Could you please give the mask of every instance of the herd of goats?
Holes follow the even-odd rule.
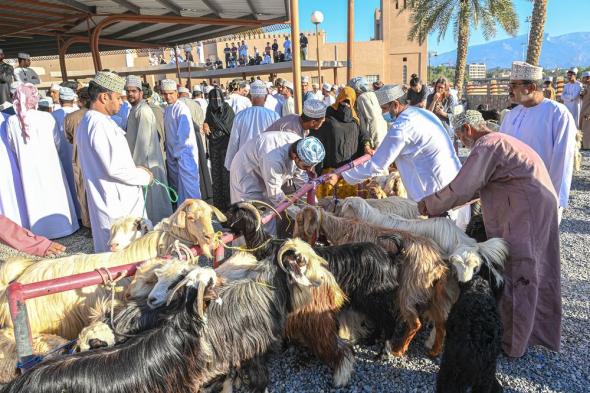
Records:
[[[487,239],[481,215],[474,215],[465,232],[447,218],[420,218],[416,203],[404,198],[393,196],[380,199],[347,198],[343,200],[321,200],[318,206],[299,207],[292,228],[292,239],[274,239],[263,230],[260,203],[244,202],[234,204],[224,213],[201,200],[185,200],[173,215],[153,228],[141,219],[127,217],[117,221],[111,230],[111,253],[81,254],[55,259],[35,260],[19,257],[9,259],[0,266],[0,383],[6,384],[0,391],[54,393],[73,392],[146,393],[231,391],[237,383],[250,392],[266,392],[268,383],[267,357],[287,344],[302,346],[333,370],[333,386],[347,386],[355,367],[354,344],[379,344],[381,358],[404,356],[416,333],[425,325],[433,327],[426,344],[429,357],[442,356],[436,385],[437,392],[497,392],[503,390],[496,377],[496,363],[500,350],[502,328],[495,301],[502,288],[502,271],[509,254],[506,242],[499,238]],[[27,307],[35,354],[51,354],[22,376],[15,368],[17,357],[6,291],[9,282],[31,283],[129,263],[143,261],[132,278],[109,277],[111,285],[99,285],[28,300]],[[245,245],[214,269],[200,265],[187,247],[198,246],[209,259],[220,241],[212,220],[221,223],[230,232],[244,237]],[[77,340],[73,355],[53,351],[71,340]]]

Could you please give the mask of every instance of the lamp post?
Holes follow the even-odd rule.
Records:
[[[435,50],[434,52],[428,52],[428,62],[427,83],[428,85],[431,81],[430,82],[431,76],[431,57],[435,57],[439,55],[438,54]]]
[[[311,22],[315,25],[316,41],[317,66],[318,68],[318,84],[322,84],[321,77],[321,67],[320,58],[319,37],[319,33],[318,26],[324,21],[324,16],[322,12],[318,11],[314,11],[311,16]]]
[[[192,46],[191,44],[187,44],[184,46],[184,50],[186,55],[186,59],[188,70],[187,85],[187,87],[190,91],[191,87],[191,64],[190,57],[192,57],[191,52],[192,54]]]

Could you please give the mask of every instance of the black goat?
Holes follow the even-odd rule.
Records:
[[[467,392],[470,387],[473,393],[496,393],[504,391],[496,377],[496,368],[497,358],[501,351],[502,325],[496,304],[496,298],[501,293],[502,283],[497,282],[494,275],[489,272],[485,263],[475,277],[466,283],[459,283],[461,291],[459,298],[451,309],[447,322],[445,344],[439,373],[437,379],[437,393],[460,393]]]
[[[201,338],[205,324],[203,310],[210,299],[210,285],[188,281],[181,287],[180,299],[170,308],[165,322],[160,327],[133,338],[120,346],[81,353],[48,361],[41,364],[4,387],[0,392],[7,393],[54,393],[58,392],[135,393],[198,392],[200,372],[204,366],[198,355],[206,348],[201,348]]]
[[[334,276],[338,284],[348,299],[348,307],[366,316],[374,325],[377,331],[382,333],[385,340],[384,356],[389,353],[392,339],[398,326],[397,293],[398,281],[397,256],[391,255],[381,247],[372,243],[357,243],[338,246],[318,247],[313,248],[314,252],[328,262],[330,271]],[[270,236],[266,234],[259,223],[255,208],[251,205],[246,203],[239,203],[231,206],[226,213],[230,230],[235,234],[244,236],[247,249],[252,249],[257,259],[273,254],[282,242],[270,240]],[[398,238],[398,250],[402,247]]]

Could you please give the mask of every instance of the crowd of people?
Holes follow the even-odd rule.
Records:
[[[356,195],[356,184],[386,172],[394,162],[409,195],[426,217],[446,214],[458,224],[470,212],[466,203],[480,197],[487,236],[504,238],[510,244],[511,260],[505,271],[505,289],[498,304],[504,325],[503,348],[508,356],[521,357],[528,346],[538,344],[557,351],[560,347],[561,298],[559,279],[559,222],[568,204],[578,123],[588,127],[587,96],[572,72],[563,96],[565,105],[545,97],[542,68],[515,61],[508,93],[515,107],[505,115],[498,132],[475,110],[461,110],[456,94],[444,78],[436,80],[432,90],[414,74],[409,86],[372,84],[363,77],[355,77],[344,86],[310,84],[308,76],[294,82],[278,79],[273,82],[233,80],[227,87],[199,84],[191,89],[166,79],[153,89],[134,74],[125,79],[110,70],[99,71],[87,86],[78,89],[67,82],[52,86],[43,99],[24,63],[14,83],[0,85],[0,96],[13,105],[0,116],[0,172],[0,218],[12,221],[11,231],[2,231],[3,241],[17,247],[23,238],[18,231],[19,226],[44,238],[28,237],[24,243],[38,242],[20,247],[43,255],[63,252],[59,245],[46,240],[70,235],[83,225],[91,230],[95,252],[108,251],[110,225],[121,216],[146,216],[156,225],[186,199],[204,199],[223,211],[233,203],[245,200],[260,200],[276,206],[286,198],[285,185],[301,186],[311,176],[327,173],[367,153],[373,158],[339,176],[329,175],[327,184],[318,188],[316,197]],[[226,47],[226,64],[249,59],[245,41],[239,46]],[[300,83],[303,94],[303,110],[297,114],[293,97],[295,83]],[[462,165],[453,142],[458,140],[472,151]],[[276,41],[263,52],[276,60],[279,53]],[[277,225],[271,220],[265,230],[275,234]],[[178,200],[171,202],[168,189],[177,190]],[[288,37],[283,45],[286,53],[290,51]],[[588,86],[590,75],[584,74],[584,83]],[[8,72],[2,63],[3,79]]]

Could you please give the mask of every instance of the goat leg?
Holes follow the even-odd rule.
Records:
[[[445,335],[445,321],[435,321],[434,325],[435,333],[436,331],[434,342],[432,349],[428,352],[428,356],[432,358],[438,357],[442,351],[444,337]]]
[[[408,322],[408,326],[402,344],[398,349],[394,350],[392,354],[395,356],[400,357],[404,355],[407,352],[409,345],[421,327],[420,319],[416,316],[412,323]]]

